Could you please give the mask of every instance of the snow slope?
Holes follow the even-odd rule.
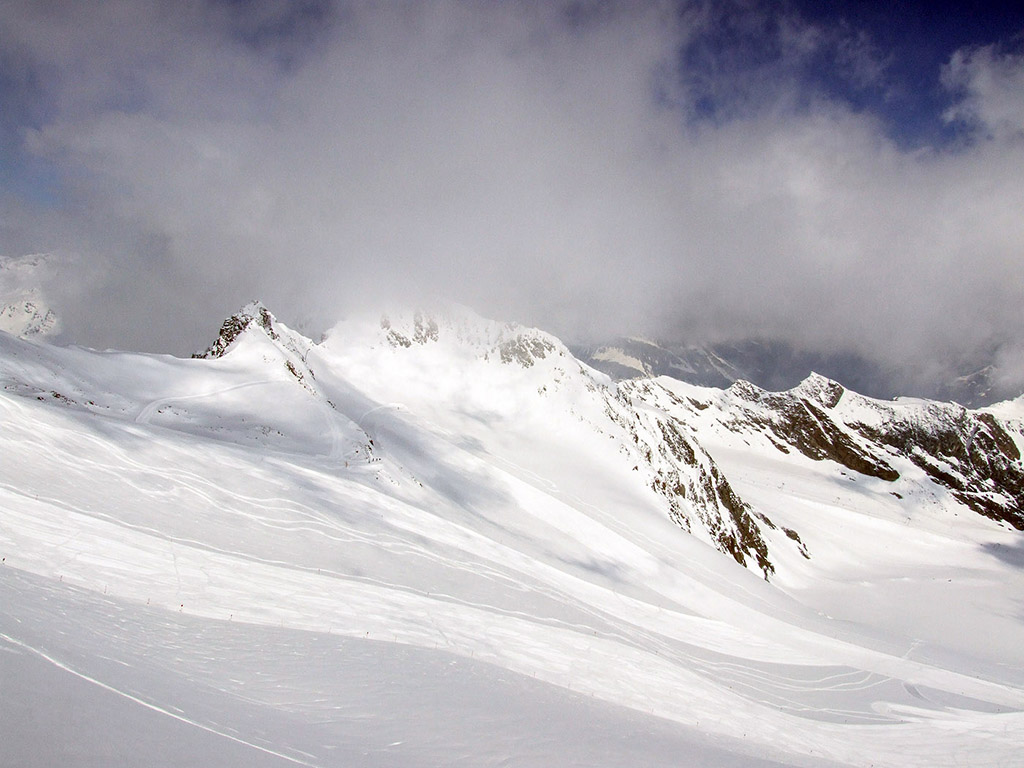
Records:
[[[898,456],[902,499],[890,494],[892,483],[776,448],[761,433],[725,429],[726,394],[660,379],[648,393],[620,388],[578,362],[552,336],[450,310],[345,322],[313,345],[253,304],[225,325],[230,339],[194,360],[57,348],[0,334],[0,591],[0,688],[4,691],[0,732],[9,764],[500,765],[903,766],[1014,765],[1024,741],[1024,648],[1019,607],[1024,590],[1020,533],[972,512]],[[774,563],[767,573],[741,537],[744,514]],[[722,509],[724,477],[743,504]],[[905,612],[908,597],[944,605]]]

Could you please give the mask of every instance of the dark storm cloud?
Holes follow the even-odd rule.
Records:
[[[686,332],[699,341],[760,333],[820,348],[840,347],[937,376],[978,347],[999,348],[1007,370],[1019,370],[1024,283],[1017,276],[1024,239],[1021,59],[1003,49],[976,47],[953,56],[935,86],[948,92],[946,119],[964,127],[960,145],[910,151],[893,142],[891,128],[848,95],[886,85],[891,62],[865,30],[755,9],[734,34],[734,57],[721,58],[723,17],[705,5],[586,3],[181,3],[132,1],[84,5],[14,2],[0,16],[2,58],[19,66],[24,120],[17,134],[21,162],[44,163],[60,180],[58,205],[7,194],[0,249],[77,251],[79,267],[62,276],[63,312],[85,343],[187,351],[202,345],[222,316],[257,295],[287,321],[323,324],[362,303],[435,294],[571,335]]]

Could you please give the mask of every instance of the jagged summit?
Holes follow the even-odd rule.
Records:
[[[738,379],[730,385],[725,391],[742,399],[751,401],[755,401],[767,393],[767,391],[744,379]]]
[[[252,300],[223,322],[217,337],[205,351],[191,355],[195,359],[215,359],[223,357],[235,348],[243,338],[251,334],[257,339],[264,339],[274,343],[286,354],[304,361],[313,343],[310,339],[293,330],[277,319],[260,300]]]
[[[846,390],[840,383],[812,371],[800,384],[791,391],[796,395],[813,400],[823,407],[830,409],[836,407]]]
[[[276,318],[272,314],[259,300],[253,300],[246,304],[237,312],[223,321],[218,336],[212,344],[203,352],[194,354],[192,358],[201,358],[212,359],[222,357],[231,347],[243,332],[252,327],[258,328],[273,340],[279,339],[279,335],[275,329]]]
[[[794,547],[790,539],[769,536],[770,526],[732,491],[727,478],[681,422],[649,409],[602,373],[578,361],[558,338],[534,328],[488,320],[462,307],[439,310],[397,311],[339,323],[308,358],[316,370],[342,370],[380,402],[400,404],[399,412],[414,414],[494,456],[509,459],[533,476],[564,464],[568,476],[584,454],[598,456],[609,475],[692,536],[767,577],[772,574],[771,547]],[[599,486],[585,484],[571,492],[593,506],[606,503]],[[510,440],[531,449],[510,457],[505,442]]]
[[[1024,531],[1024,466],[1021,462],[1024,427],[1019,415],[1022,410],[1012,402],[976,412],[954,403],[914,399],[886,401],[861,396],[822,376],[812,375],[792,390],[769,393],[746,382],[737,382],[725,391],[699,389],[665,377],[658,380],[677,395],[673,412],[686,411],[683,419],[735,449],[739,444],[768,446],[786,455],[795,454],[890,484],[877,490],[898,498],[934,499],[938,488],[944,501],[937,505],[954,511],[959,504],[977,513]]]
[[[708,433],[724,434],[786,454],[828,464],[886,484],[879,491],[901,498],[909,492],[906,478],[921,470],[960,504],[987,517],[1023,527],[1024,515],[1019,502],[1024,484],[1015,437],[1022,428],[1000,422],[995,415],[973,414],[959,406],[925,401],[882,401],[864,397],[815,372],[788,391],[772,392],[740,379],[724,390],[648,379],[615,382],[577,360],[557,338],[537,329],[485,319],[467,308],[395,309],[338,322],[318,345],[285,327],[261,302],[253,301],[226,320],[216,341],[200,357],[215,359],[230,354],[245,339],[251,339],[254,359],[268,360],[280,353],[288,371],[307,387],[323,388],[322,372],[335,379],[343,371],[347,384],[372,395],[376,403],[396,402],[432,423],[450,423],[450,430],[486,445],[494,428],[517,431],[531,440],[542,425],[553,434],[577,433],[581,425],[595,437],[608,437],[645,492],[654,491],[672,521],[741,563],[758,568],[768,577],[774,570],[775,553],[795,544],[805,557],[812,556],[795,525],[778,528],[769,513],[746,500],[744,489],[734,487],[705,440]],[[682,386],[687,396],[672,395]]]

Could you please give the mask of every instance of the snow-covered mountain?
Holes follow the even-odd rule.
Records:
[[[192,359],[63,348],[0,333],[0,456],[0,673],[4,689],[0,733],[14,764],[178,763],[348,765],[913,765],[1012,764],[1024,739],[1024,624],[1019,616],[1024,542],[1024,404],[1017,400],[977,411],[931,401],[873,401],[815,374],[788,392],[769,393],[744,382],[716,390],[665,377],[617,382],[576,359],[558,339],[537,330],[485,320],[466,310],[399,311],[343,321],[314,343],[255,302],[227,320],[209,349]],[[73,721],[47,692],[56,686],[83,716]]]
[[[54,269],[54,258],[43,253],[15,258],[0,257],[0,331],[22,337],[53,337],[61,332],[61,323],[56,311],[50,307],[40,287],[45,275]]]
[[[627,336],[598,345],[574,347],[574,353],[582,360],[617,379],[668,376],[702,386],[726,388],[738,381],[747,381],[768,390],[790,389],[814,371],[822,372],[852,388],[878,397],[889,398],[910,392],[976,408],[1019,395],[1021,391],[999,375],[996,350],[980,351],[975,360],[964,360],[948,381],[907,381],[907,376],[852,352],[819,352],[801,348],[781,340],[754,338],[696,346],[685,341],[661,342]]]
[[[723,388],[742,378],[753,378],[735,362],[723,358],[712,347],[675,345],[667,346],[652,340],[638,337],[621,337],[604,344],[574,347],[574,353],[594,368],[607,374],[614,379],[624,379],[667,375],[697,385]]]

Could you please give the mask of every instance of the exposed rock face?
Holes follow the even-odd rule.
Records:
[[[881,426],[853,423],[852,427],[876,444],[890,448],[909,459],[935,482],[950,490],[954,497],[974,511],[987,517],[1009,523],[1019,530],[1024,530],[1024,471],[1019,450],[1004,425],[990,413],[970,411],[954,404],[930,403],[918,414],[902,414],[895,407],[890,417]]]
[[[18,336],[27,337],[43,337],[55,335],[60,329],[59,319],[54,311],[40,304],[33,298],[25,298],[0,306],[0,329]]]
[[[646,407],[658,403],[658,394],[671,394],[649,381],[620,383],[616,398],[609,398],[608,416],[626,429],[639,452],[645,471],[650,477],[650,487],[666,500],[669,517],[688,532],[697,533],[700,528],[707,534],[715,547],[741,564],[759,569],[767,580],[774,570],[763,528],[775,529],[775,525],[766,516],[758,514],[736,493],[715,461],[694,437],[688,425],[670,413]]]
[[[272,339],[277,340],[279,336],[274,326],[275,319],[268,309],[259,302],[255,301],[248,304],[237,313],[226,319],[222,324],[217,338],[204,352],[194,354],[192,358],[201,358],[212,359],[222,357],[243,332],[252,325],[259,327]]]
[[[525,368],[533,366],[538,359],[543,359],[556,350],[555,346],[544,339],[519,334],[501,343],[498,347],[500,358],[503,363],[516,363]]]
[[[826,411],[835,408],[845,392],[841,386],[822,377],[812,376],[797,388],[786,393],[767,393],[746,382],[738,382],[729,389],[744,403],[749,403],[751,407],[744,407],[736,422],[743,428],[755,427],[774,439],[772,443],[781,451],[786,452],[791,448],[816,461],[827,459],[834,461],[858,473],[890,481],[898,479],[899,473],[884,460],[856,442],[849,433],[841,428]]]
[[[718,549],[734,558],[740,565],[747,565],[747,558],[751,559],[767,578],[775,569],[769,559],[768,547],[762,535],[752,509],[734,491],[722,472],[707,452],[684,436],[681,425],[671,418],[657,420],[661,439],[652,441],[657,455],[651,462],[656,472],[651,486],[668,500],[670,517],[689,531],[693,524],[682,503],[687,502],[690,511],[708,532]],[[760,517],[762,524],[773,525],[766,517]]]
[[[538,330],[511,323],[494,323],[460,310],[445,312],[390,313],[380,319],[379,330],[383,341],[400,357],[407,349],[410,354],[426,354],[433,343],[452,352],[456,361],[465,355],[515,369],[508,381],[527,381],[539,397],[552,397],[565,387],[577,392],[569,402],[573,417],[587,421],[599,436],[616,438],[622,462],[649,491],[656,493],[670,519],[683,529],[703,539],[744,566],[760,571],[767,579],[774,571],[764,530],[775,527],[765,516],[756,514],[734,490],[723,472],[681,421],[667,413],[650,409],[639,399],[634,402],[633,382],[614,384],[578,362],[558,340]]]
[[[439,329],[436,321],[432,318],[424,319],[422,313],[418,311],[414,314],[413,325],[413,332],[408,336],[394,328],[390,320],[386,315],[381,317],[380,324],[381,329],[386,331],[388,342],[394,347],[400,347],[410,348],[414,343],[423,345],[431,341],[437,341]]]
[[[486,333],[478,328],[467,327],[466,317],[449,317],[417,310],[410,316],[381,316],[380,326],[390,347],[411,349],[414,345],[424,346],[432,342],[438,342],[443,335],[447,340],[478,347],[482,357],[496,356],[502,363],[519,365],[524,368],[532,367],[536,362],[554,354],[566,354],[563,349],[544,333],[509,323],[501,325],[491,324]]]
[[[761,435],[782,453],[796,452],[815,461],[832,461],[858,474],[895,483],[901,476],[899,462],[922,469],[930,480],[948,490],[958,502],[975,512],[1024,530],[1024,468],[1013,425],[986,411],[972,411],[955,404],[919,400],[883,401],[860,396],[821,376],[814,374],[788,392],[768,393],[742,380],[705,400],[674,398],[678,406],[675,412],[691,413],[691,422],[712,420],[735,434]]]

